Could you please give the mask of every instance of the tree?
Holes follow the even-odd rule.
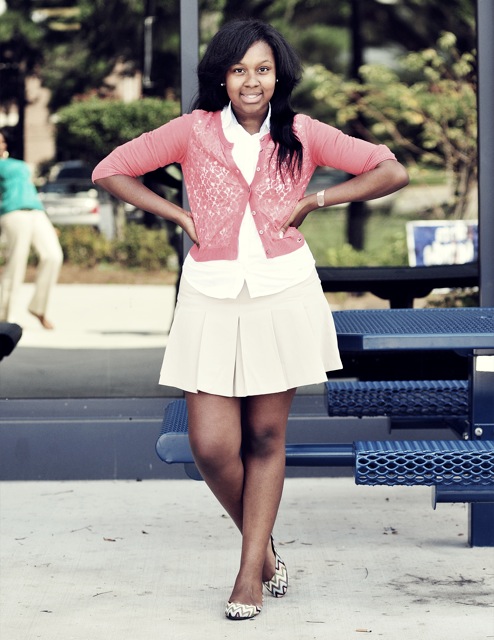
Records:
[[[70,103],[73,98],[94,90],[101,96],[105,96],[110,88],[105,81],[114,68],[117,62],[121,62],[126,73],[133,74],[140,67],[141,55],[141,41],[144,4],[141,0],[79,0],[77,4],[78,12],[75,29],[61,30],[53,34],[52,46],[45,52],[44,63],[40,71],[43,84],[51,91],[50,107],[54,111]]]
[[[45,34],[43,28],[31,21],[29,11],[31,3],[27,0],[11,0],[1,18],[0,23],[0,108],[8,112],[12,106],[16,105],[19,117],[14,143],[14,148],[10,150],[18,157],[23,158],[24,138],[24,115],[27,101],[26,97],[25,84],[26,77],[34,72],[42,57],[42,45]]]
[[[75,102],[59,110],[57,114],[57,137],[58,145],[68,159],[77,157],[94,166],[116,146],[134,138],[142,133],[158,127],[179,115],[180,106],[177,102],[151,98],[126,103],[118,101],[92,99],[87,101]]]
[[[450,33],[443,33],[435,47],[409,54],[402,59],[401,74],[381,65],[364,65],[361,69],[362,83],[347,81],[318,65],[307,70],[306,80],[320,111],[326,107],[326,119],[333,119],[338,126],[346,127],[351,123],[357,128],[361,137],[376,142],[386,142],[406,164],[418,163],[445,169],[451,179],[451,195],[436,214],[457,219],[465,216],[470,191],[476,179],[477,161],[477,133],[475,59],[473,52],[459,53],[456,37]]]

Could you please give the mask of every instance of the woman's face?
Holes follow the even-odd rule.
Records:
[[[233,109],[238,121],[242,124],[247,123],[257,122],[260,127],[266,116],[269,104],[274,92],[276,84],[276,69],[275,60],[272,49],[267,43],[259,41],[249,48],[240,62],[233,65],[228,69],[226,76],[226,89],[232,104]]]

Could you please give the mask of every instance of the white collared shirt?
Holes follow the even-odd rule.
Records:
[[[236,260],[216,260],[205,262],[197,262],[188,254],[184,262],[182,275],[195,288],[205,295],[217,298],[236,298],[246,282],[251,298],[276,293],[301,282],[308,278],[314,267],[315,262],[311,252],[306,243],[294,252],[271,259],[267,258],[254,223],[250,207],[247,203],[239,234],[239,252]],[[258,133],[251,135],[237,121],[230,104],[222,110],[222,124],[225,136],[229,142],[233,143],[232,155],[234,160],[249,185],[253,180],[260,150],[261,137],[269,133],[271,108]]]

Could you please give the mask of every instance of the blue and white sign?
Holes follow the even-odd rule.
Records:
[[[433,221],[413,221],[406,224],[409,261],[410,266],[423,266],[457,264],[463,264],[476,261],[478,257],[478,221],[454,220]]]

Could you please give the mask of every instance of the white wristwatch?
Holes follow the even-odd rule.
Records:
[[[316,199],[318,207],[324,207],[325,205],[324,197],[325,193],[325,190],[322,190],[316,193]]]

